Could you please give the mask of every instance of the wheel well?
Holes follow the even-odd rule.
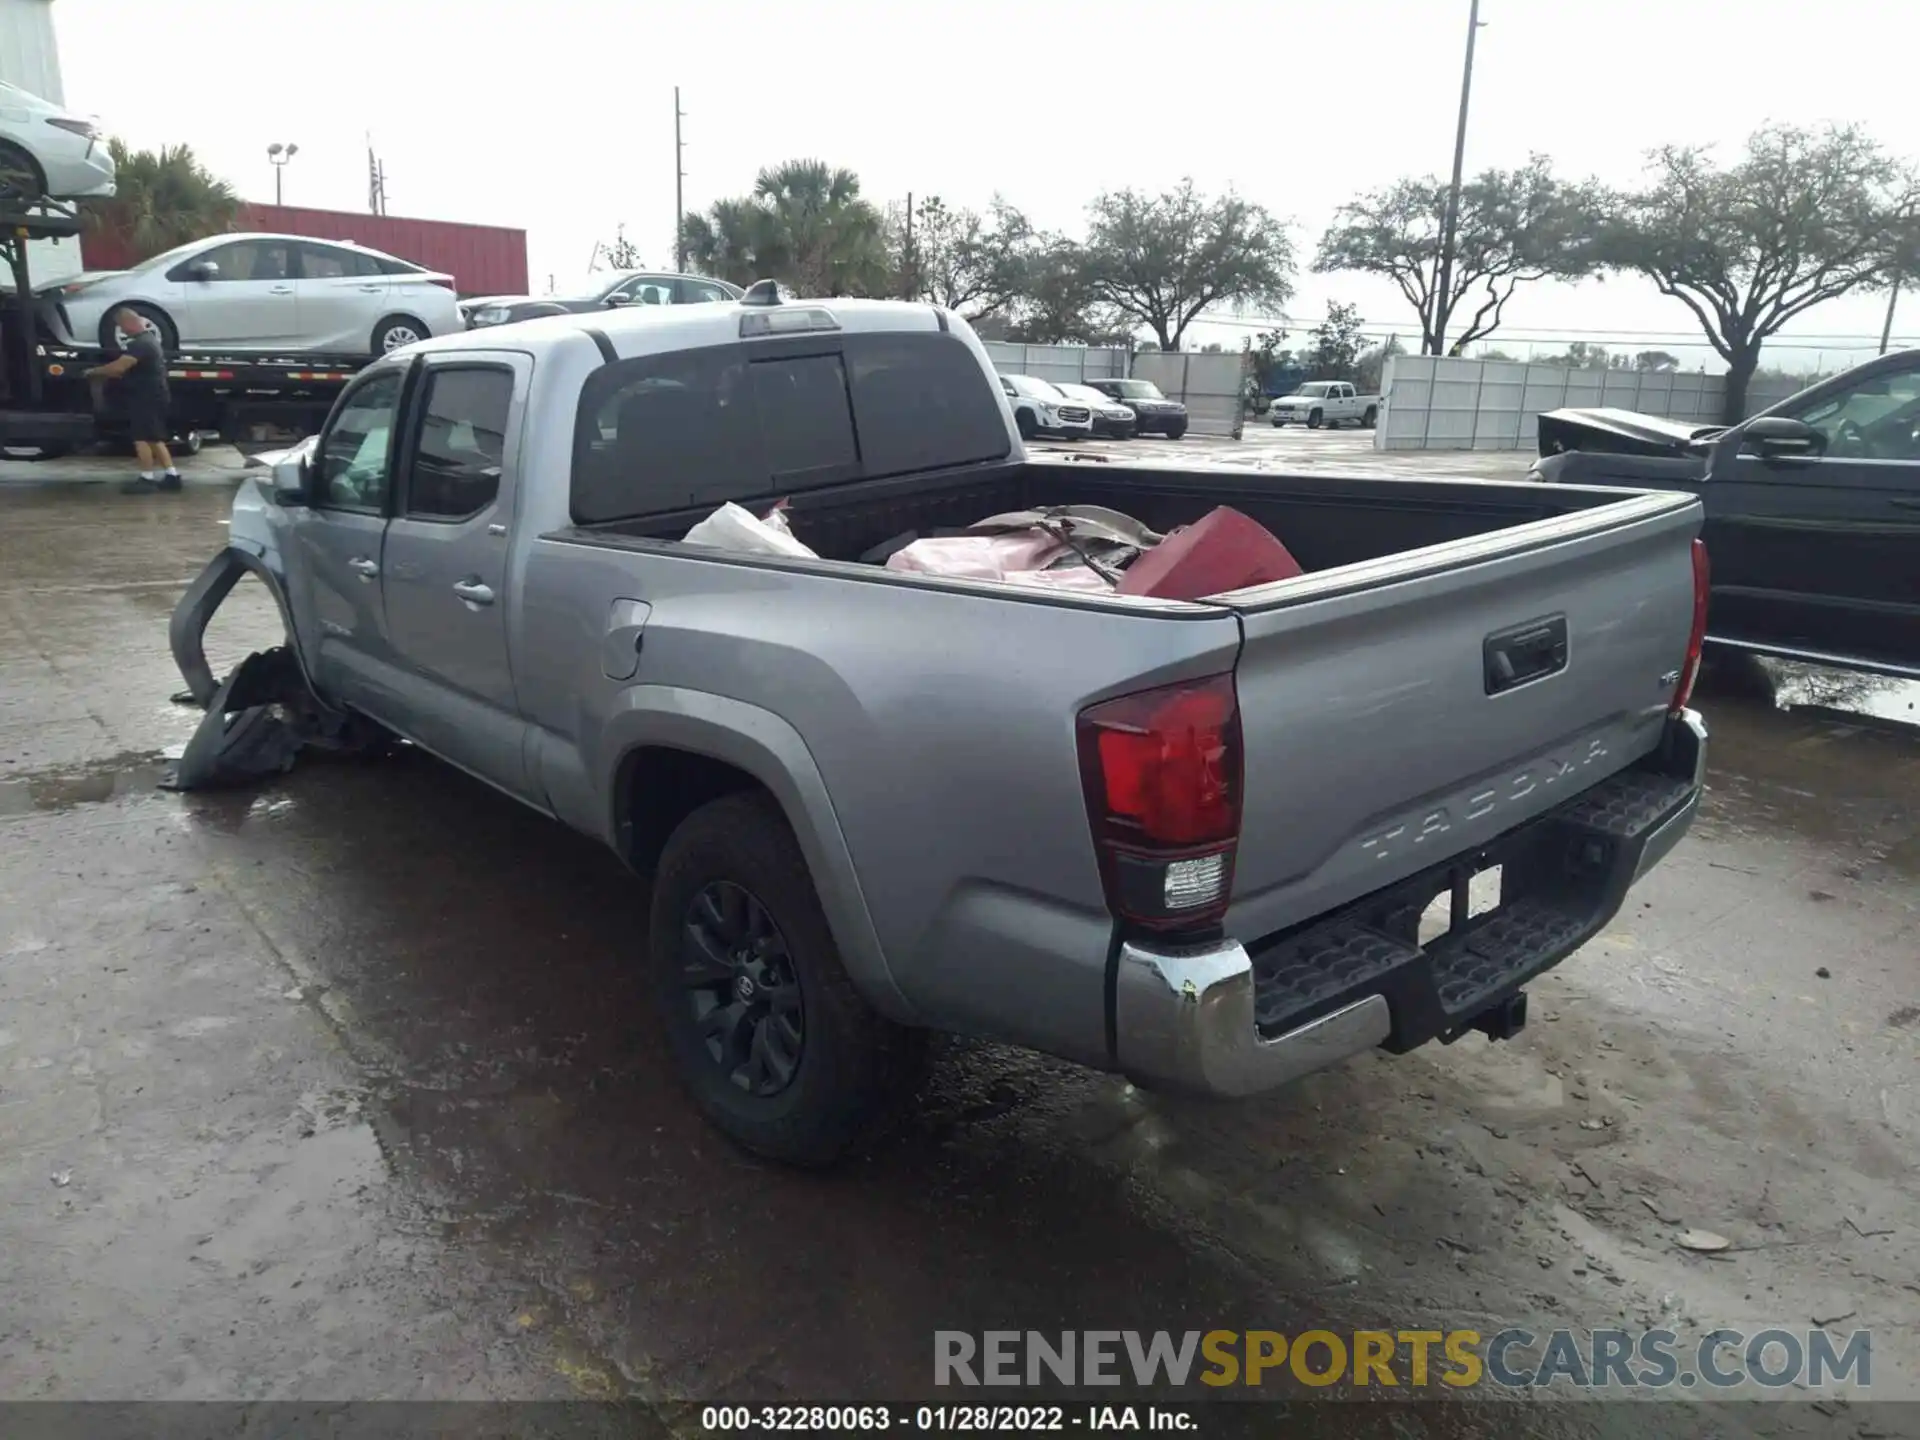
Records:
[[[48,184],[44,167],[33,153],[23,146],[7,140],[0,140],[0,151],[9,152],[24,158],[38,182],[41,193],[45,194]]]
[[[652,871],[669,837],[683,820],[709,802],[743,791],[767,789],[755,776],[727,762],[666,746],[644,746],[623,758],[616,792],[620,797],[620,849],[630,865],[642,874]]]
[[[408,312],[393,312],[384,316],[376,324],[373,332],[376,336],[390,324],[396,322],[404,322],[410,324],[424,337],[432,335],[431,328],[415,315]]]

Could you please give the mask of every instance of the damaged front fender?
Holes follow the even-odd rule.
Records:
[[[208,712],[169,779],[170,788],[189,790],[238,784],[287,770],[302,747],[361,752],[383,747],[388,738],[374,726],[324,701],[314,687],[292,616],[277,538],[285,516],[256,483],[245,483],[235,495],[227,548],[212,558],[177,603],[169,623],[169,646],[187,688],[181,697]],[[272,597],[281,618],[285,643],[249,656],[223,681],[214,676],[204,650],[206,628],[239,581],[249,574],[257,576]]]

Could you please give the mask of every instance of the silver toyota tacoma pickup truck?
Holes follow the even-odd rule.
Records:
[[[432,339],[375,361],[345,391],[310,452],[238,491],[228,541],[174,614],[174,654],[203,704],[213,692],[199,636],[236,577],[258,574],[284,612],[286,664],[306,703],[370,736],[402,737],[546,815],[604,841],[652,881],[650,934],[634,937],[690,1095],[718,1126],[753,1150],[801,1164],[830,1162],[911,1092],[929,1032],[991,1037],[1185,1092],[1246,1097],[1377,1046],[1395,1052],[1479,1030],[1503,1039],[1525,1023],[1524,984],[1593,937],[1693,820],[1706,732],[1688,704],[1705,617],[1699,502],[1683,495],[1492,482],[1367,479],[1029,460],[984,348],[962,320],[924,304],[787,300],[758,286],[743,302],[560,317]],[[900,572],[859,558],[891,537],[1057,504],[1110,506],[1164,533],[1229,504],[1279,536],[1306,573],[1193,602]],[[726,501],[762,514],[779,501],[810,557],[699,547],[682,537]]]

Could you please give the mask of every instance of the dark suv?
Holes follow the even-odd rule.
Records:
[[[1171,439],[1180,439],[1188,430],[1188,413],[1183,403],[1168,400],[1153,381],[1130,379],[1089,379],[1086,384],[1127,406],[1136,416],[1135,434],[1162,434]]]

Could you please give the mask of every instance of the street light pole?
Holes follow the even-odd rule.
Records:
[[[275,183],[275,206],[280,207],[282,203],[282,172],[285,165],[296,155],[299,148],[297,144],[274,142],[267,147],[267,156],[274,167]]]
[[[1444,214],[1442,244],[1437,288],[1431,299],[1431,313],[1428,326],[1429,340],[1436,355],[1444,352],[1444,328],[1449,318],[1447,302],[1451,286],[1459,203],[1461,189],[1476,36],[1481,23],[1478,19],[1479,0],[1471,0],[1452,173]]]
[[[676,207],[675,240],[676,273],[686,272],[683,199],[684,163],[684,147],[681,134],[681,120],[685,117],[680,105],[680,91],[677,85],[674,89],[676,167]]]

